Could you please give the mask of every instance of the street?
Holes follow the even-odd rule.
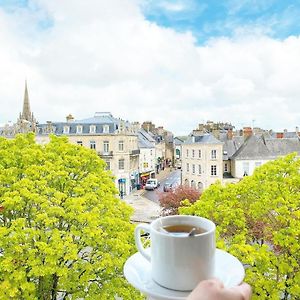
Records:
[[[142,195],[146,198],[154,202],[159,204],[159,195],[160,193],[164,193],[163,191],[163,187],[166,182],[173,184],[175,187],[179,185],[180,185],[181,175],[181,170],[177,170],[173,169],[173,170],[166,174],[166,177],[160,179],[160,186],[156,189],[153,191],[144,191],[146,192]]]

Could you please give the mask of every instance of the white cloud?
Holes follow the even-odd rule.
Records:
[[[161,125],[177,134],[187,134],[204,120],[229,121],[239,126],[248,125],[255,119],[255,125],[273,129],[293,128],[299,124],[300,101],[299,103],[300,87],[297,80],[300,69],[299,57],[300,49],[300,37],[291,37],[282,41],[261,36],[237,36],[233,39],[223,38],[213,39],[204,46],[197,46],[194,37],[189,33],[178,33],[170,29],[162,28],[145,20],[139,9],[139,1],[121,0],[100,1],[90,0],[88,5],[81,0],[63,1],[56,0],[50,1],[40,0],[35,2],[41,9],[28,11],[21,10],[16,14],[6,14],[0,10],[0,79],[0,92],[1,106],[0,123],[17,118],[22,106],[25,78],[27,78],[32,111],[40,122],[64,120],[66,115],[72,113],[77,119],[91,117],[95,111],[111,111],[114,116],[134,121],[152,120],[156,125]],[[53,19],[53,27],[43,30],[36,26],[42,15]]]

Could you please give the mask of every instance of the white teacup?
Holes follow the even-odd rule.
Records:
[[[153,280],[162,286],[170,289],[182,291],[189,291],[195,288],[198,283],[203,280],[213,278],[215,257],[215,224],[211,221],[202,217],[192,216],[180,216],[176,215],[156,219],[150,225],[146,224],[138,224],[135,230],[135,237],[136,245],[139,251],[151,264],[151,272]],[[178,235],[161,228],[167,228],[175,225],[189,225],[196,228],[201,228],[206,232],[190,236],[187,232]],[[150,233],[151,248],[150,255],[143,246],[141,240],[141,229]]]

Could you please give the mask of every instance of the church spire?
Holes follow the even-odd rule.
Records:
[[[30,108],[28,92],[27,85],[27,80],[25,80],[25,88],[24,99],[23,106],[22,119],[24,119],[28,121],[31,121],[32,118]]]

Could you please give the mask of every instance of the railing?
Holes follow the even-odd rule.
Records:
[[[98,151],[98,155],[102,157],[114,156],[113,155],[113,151]]]
[[[130,154],[132,156],[141,154],[140,153],[140,149],[135,149],[137,150],[132,150]]]

